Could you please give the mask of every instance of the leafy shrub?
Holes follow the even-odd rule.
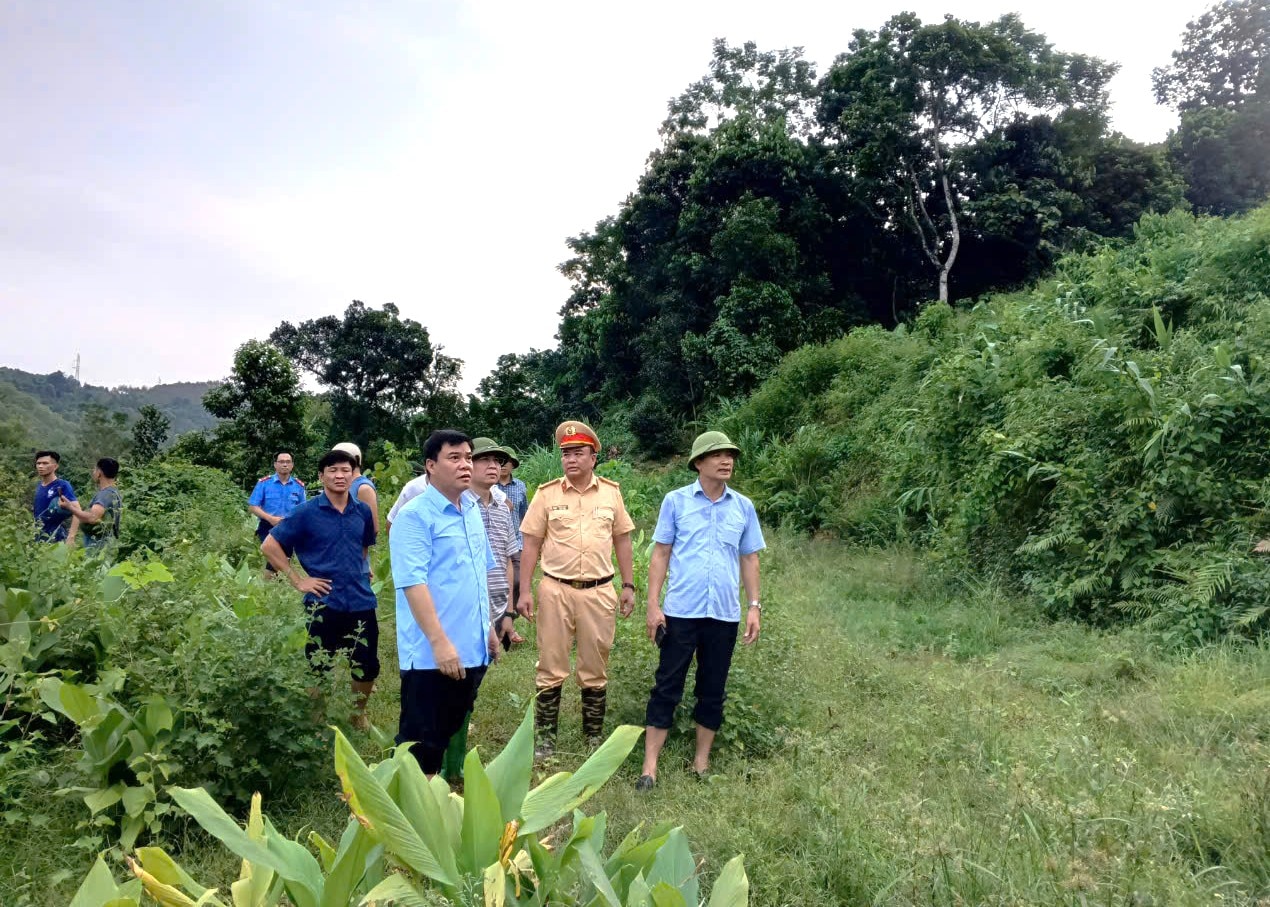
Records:
[[[1263,376],[1270,342],[1270,219],[1269,206],[1238,220],[1196,219],[1181,213],[1143,218],[1133,241],[1062,260],[1054,278],[1027,292],[994,296],[962,312],[932,304],[911,325],[888,332],[867,327],[827,345],[796,350],[746,403],[728,412],[729,426],[762,451],[742,466],[763,517],[803,530],[825,529],[866,542],[925,541],[947,563],[984,569],[1036,594],[1050,612],[1093,620],[1146,619],[1181,645],[1270,626],[1261,591],[1270,580],[1270,565],[1247,555],[1266,527],[1270,387]]]

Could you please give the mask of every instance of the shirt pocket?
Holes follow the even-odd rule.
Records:
[[[745,521],[735,517],[727,517],[722,522],[719,528],[719,536],[721,543],[739,551],[740,541],[745,529]]]
[[[608,539],[612,537],[616,512],[614,507],[601,505],[595,508],[592,514],[590,529],[592,536],[598,539]]]
[[[571,510],[552,510],[547,513],[549,530],[559,538],[570,538],[578,533],[581,520],[580,514]]]

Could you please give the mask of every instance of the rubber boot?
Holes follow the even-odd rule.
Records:
[[[442,769],[442,776],[448,781],[454,783],[463,781],[463,769],[467,748],[468,730],[472,714],[470,710],[465,716],[461,727],[451,738],[443,758]]]
[[[535,725],[537,744],[535,751],[535,759],[542,760],[554,755],[554,744],[558,726],[562,687],[557,686],[539,690],[535,703]]]
[[[582,732],[589,746],[596,746],[602,741],[606,708],[606,687],[591,689],[581,689]]]

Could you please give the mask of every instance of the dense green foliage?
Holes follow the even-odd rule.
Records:
[[[326,746],[318,729],[330,720],[308,690],[335,683],[314,678],[304,657],[305,621],[293,595],[259,577],[259,559],[247,557],[254,541],[240,491],[220,471],[158,461],[139,474],[124,475],[119,486],[125,502],[123,535],[104,560],[62,545],[35,542],[28,509],[10,498],[0,512],[0,731],[0,811],[11,824],[47,822],[58,796],[82,800],[77,846],[92,850],[118,843],[129,849],[143,834],[158,834],[171,817],[166,784],[201,785],[236,803],[258,790],[284,791],[311,778]],[[331,696],[332,717],[346,713],[347,695]],[[8,476],[3,487],[15,490],[27,484]]]
[[[721,399],[741,399],[771,373],[783,355],[810,341],[828,341],[857,324],[895,324],[931,297],[966,298],[1022,284],[1043,274],[1064,250],[1081,247],[1097,236],[1125,237],[1143,212],[1165,212],[1181,202],[1181,185],[1159,150],[1141,146],[1109,131],[1105,85],[1116,67],[1087,56],[1060,52],[1013,16],[983,24],[952,19],[930,25],[904,13],[874,32],[861,31],[821,77],[798,50],[767,52],[717,41],[708,74],[671,102],[661,139],[634,191],[613,215],[570,241],[573,256],[560,267],[574,288],[561,310],[558,348],[503,357],[472,409],[497,436],[573,414],[614,420],[631,431],[644,454],[660,458],[678,447],[678,425],[698,419]]]
[[[873,543],[917,538],[955,562],[1002,575],[1039,596],[1053,613],[1105,621],[1124,615],[1146,618],[1182,643],[1270,626],[1270,565],[1249,553],[1267,526],[1267,451],[1270,447],[1270,393],[1265,352],[1270,342],[1270,207],[1226,222],[1178,214],[1144,219],[1133,243],[1065,259],[1054,277],[1025,293],[993,297],[964,312],[932,304],[908,328],[858,330],[833,343],[799,350],[749,400],[721,417],[753,455],[747,467],[761,512],[803,530],[824,529]]]

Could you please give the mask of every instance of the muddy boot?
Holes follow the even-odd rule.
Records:
[[[554,755],[554,744],[558,726],[562,686],[539,690],[535,703],[535,726],[537,743],[534,756],[536,760],[544,760]]]
[[[469,711],[465,716],[461,727],[451,738],[443,758],[441,775],[448,781],[452,783],[460,783],[463,779],[463,766],[466,754],[468,731],[472,713]]]
[[[602,743],[606,705],[606,688],[581,689],[582,731],[588,745],[594,747]]]

